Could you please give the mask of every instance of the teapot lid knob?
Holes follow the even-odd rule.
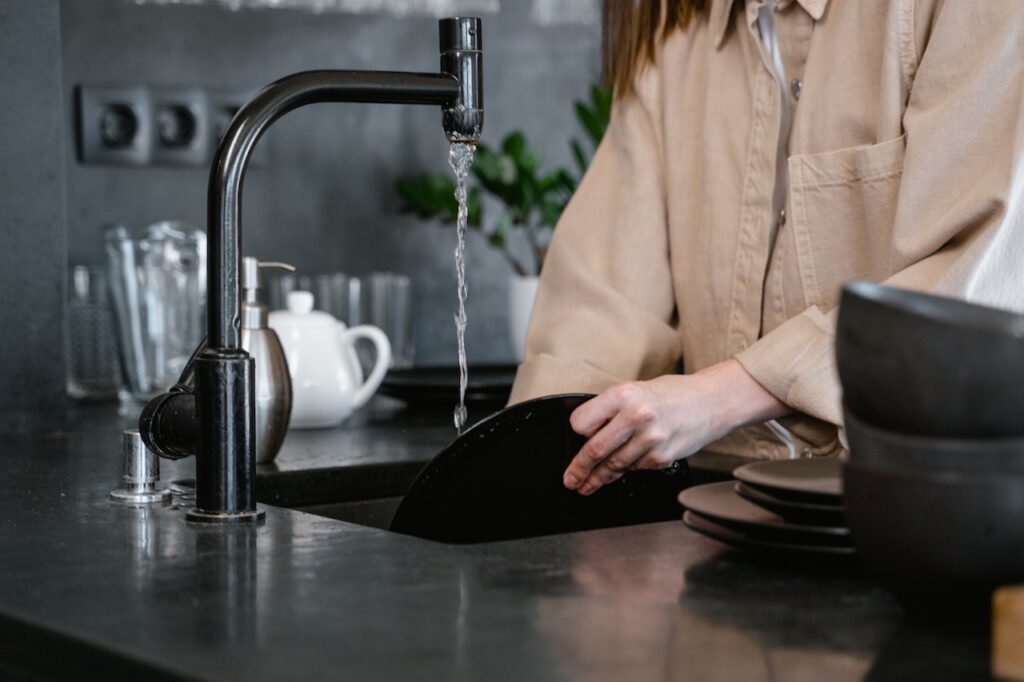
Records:
[[[309,314],[313,309],[314,301],[314,297],[312,293],[307,291],[292,291],[287,294],[287,307],[290,312],[297,314]]]

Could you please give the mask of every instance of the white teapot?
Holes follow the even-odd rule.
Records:
[[[345,324],[325,312],[313,310],[313,294],[303,291],[292,291],[287,296],[287,309],[270,312],[268,324],[279,336],[286,358],[292,383],[293,397],[290,428],[309,429],[335,427],[367,402],[380,385],[390,365],[391,350],[388,338],[379,328],[367,325],[347,329]],[[369,339],[376,348],[376,363],[365,382],[354,344],[359,337]]]

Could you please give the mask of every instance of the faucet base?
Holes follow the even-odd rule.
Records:
[[[170,501],[172,497],[171,490],[166,489],[156,489],[145,491],[139,491],[128,489],[119,489],[110,492],[109,496],[113,502],[130,505],[144,505]]]
[[[197,508],[193,508],[187,511],[185,516],[187,521],[191,523],[216,524],[237,524],[262,523],[265,519],[265,510],[259,507],[253,511],[229,513],[223,512],[209,512]]]

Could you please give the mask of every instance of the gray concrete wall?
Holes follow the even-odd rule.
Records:
[[[244,192],[244,252],[261,258],[290,261],[308,272],[339,270],[359,274],[375,270],[402,271],[414,278],[418,364],[453,364],[456,358],[452,316],[455,300],[453,261],[454,232],[400,215],[392,185],[398,175],[426,170],[446,172],[446,148],[436,111],[422,107],[314,105],[279,120],[262,141],[269,163],[251,169]],[[312,14],[290,10],[232,12],[209,6],[137,6],[123,0],[62,0],[65,95],[80,83],[195,84],[218,87],[258,86],[287,73],[310,68],[375,68],[424,71],[437,68],[437,32],[434,18],[394,18],[386,15]],[[569,164],[568,136],[577,133],[571,101],[585,93],[597,70],[597,26],[540,27],[530,21],[530,4],[524,0],[504,0],[501,13],[485,16],[486,140],[495,142],[511,128],[523,128],[550,164]],[[204,169],[85,167],[68,154],[67,171],[70,260],[78,264],[102,261],[101,228],[112,221],[138,227],[160,219],[182,219],[203,227],[207,173]],[[476,361],[501,361],[510,359],[505,302],[509,272],[503,260],[474,235],[469,242],[468,267],[470,282],[468,353]],[[63,115],[64,135],[72,135],[72,115],[68,106]]]
[[[63,422],[64,392],[63,350],[64,334],[62,309],[66,260],[64,197],[63,115],[59,7],[57,0],[0,0],[0,246],[0,422],[0,433],[55,428]]]

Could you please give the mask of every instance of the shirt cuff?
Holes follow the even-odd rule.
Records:
[[[738,354],[736,359],[752,377],[779,400],[798,411],[836,425],[842,424],[841,391],[834,358],[835,312],[825,315],[816,307],[812,307],[787,321]]]

